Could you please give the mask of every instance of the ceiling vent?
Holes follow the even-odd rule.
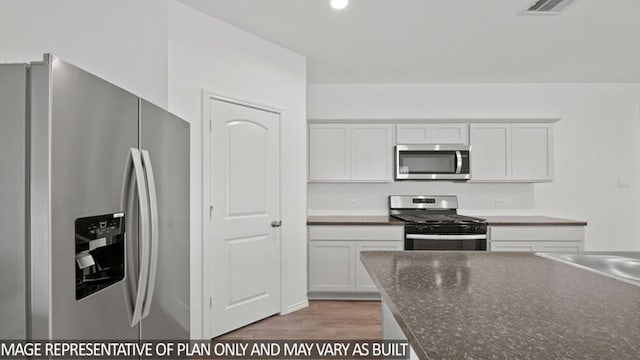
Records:
[[[575,0],[537,0],[521,13],[523,15],[558,15],[562,13],[568,6],[575,2]]]

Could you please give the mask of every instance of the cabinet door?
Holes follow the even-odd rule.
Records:
[[[469,124],[432,124],[431,139],[431,143],[436,144],[469,144]]]
[[[392,136],[392,125],[382,124],[360,124],[351,126],[351,180],[356,181],[392,181],[392,157],[393,153]]]
[[[553,179],[553,126],[550,124],[512,124],[512,179],[518,181],[548,181]]]
[[[398,124],[397,127],[397,137],[396,135],[397,144],[429,144],[431,141],[431,128],[430,124]]]
[[[329,292],[330,291],[354,291],[355,287],[355,243],[352,241],[309,241],[309,291]]]
[[[398,144],[469,144],[469,124],[451,123],[453,124],[442,123],[438,124],[424,123],[422,124],[398,124],[396,139]]]
[[[350,135],[350,126],[345,124],[311,124],[309,127],[309,181],[340,181],[349,180],[351,176]]]
[[[511,124],[470,124],[471,132],[470,136],[471,150],[470,160],[471,162],[471,174],[472,180],[481,181],[486,181],[495,180],[502,181],[511,180]]]
[[[491,251],[498,252],[529,252],[538,251],[538,247],[537,242],[529,241],[491,241],[490,245]]]
[[[378,292],[377,288],[370,277],[366,269],[360,259],[360,252],[365,251],[399,251],[403,250],[403,241],[356,241],[356,256],[355,260],[356,266],[355,272],[356,276],[355,281],[356,291],[371,292]]]
[[[583,242],[538,242],[538,251],[551,252],[579,252],[584,250]]]

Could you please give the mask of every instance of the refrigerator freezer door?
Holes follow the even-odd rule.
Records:
[[[40,260],[32,263],[32,273],[39,296],[33,296],[34,339],[113,339],[134,340],[139,338],[139,326],[131,327],[125,303],[125,284],[128,277],[139,277],[135,269],[126,269],[125,279],[79,300],[75,299],[75,276],[74,221],[79,218],[124,212],[121,206],[121,188],[130,148],[138,148],[138,98],[131,94],[95,76],[53,57],[48,57],[43,65],[32,66],[34,96],[32,100],[32,135],[37,146],[32,147],[32,174],[32,194],[37,195],[32,204],[32,228],[37,229],[37,234],[32,236],[32,259]],[[137,210],[126,214],[125,239],[127,250],[126,255],[137,261]]]
[[[0,229],[2,233],[0,243],[0,339],[25,339],[27,335],[26,321],[26,245],[26,133],[27,129],[26,104],[27,64],[0,65],[0,185],[0,205]]]
[[[189,202],[190,140],[189,123],[141,99],[141,149],[143,153],[143,163],[145,151],[152,166],[153,177],[149,183],[154,184],[156,189],[157,215],[154,221],[157,228],[157,243],[152,245],[152,253],[157,250],[157,265],[155,274],[150,274],[150,282],[153,292],[148,291],[145,307],[145,313],[142,321],[141,338],[145,340],[162,339],[188,339],[190,323],[190,257]],[[151,176],[151,169],[147,168],[147,175]]]

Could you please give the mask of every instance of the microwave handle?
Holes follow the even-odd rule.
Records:
[[[457,161],[456,166],[456,174],[460,174],[462,170],[462,163],[463,161],[461,151],[456,151],[456,157]]]

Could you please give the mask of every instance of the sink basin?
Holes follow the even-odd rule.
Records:
[[[640,286],[640,253],[636,252],[620,253],[590,253],[536,253],[536,255],[558,261],[607,276],[638,286]]]

